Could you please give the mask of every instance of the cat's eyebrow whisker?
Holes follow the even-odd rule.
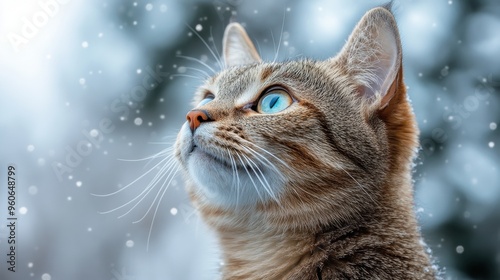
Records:
[[[174,74],[169,77],[182,77],[191,78],[199,80],[204,80],[204,78],[202,77],[192,75],[184,74]]]
[[[105,197],[112,196],[121,192],[125,190],[134,184],[145,176],[150,173],[157,167],[170,159],[172,159],[168,157],[166,157],[159,162],[150,169],[133,181],[122,188],[118,190],[111,193],[105,194],[94,194],[92,193],[91,195],[99,197]]]
[[[238,156],[239,160],[241,163],[246,172],[254,187],[260,200],[263,202],[264,202],[264,200],[261,195],[254,181],[252,176],[248,170],[245,163],[243,161],[240,155],[237,153],[236,155]],[[243,154],[242,156],[244,156]]]
[[[181,55],[177,55],[177,57],[182,58],[187,60],[192,61],[199,63],[209,69],[214,74],[218,73],[210,66],[201,60],[193,57],[185,56]]]
[[[282,23],[280,38],[279,39],[277,51],[276,50],[275,56],[273,60],[273,63],[275,63],[278,57],[281,45],[281,43],[283,35],[285,21],[286,11],[284,11]],[[273,40],[274,42],[274,37]]]
[[[276,44],[273,32],[272,31],[271,29],[271,36],[273,43],[273,48],[275,52],[275,56],[273,60],[273,64],[276,60],[277,54],[276,56],[277,51]]]
[[[192,67],[186,67],[186,69],[195,71],[203,75],[204,77],[204,78],[208,79],[212,77],[207,73],[207,72],[200,69],[199,69]]]
[[[147,244],[147,252],[149,249],[150,238],[151,236],[152,230],[157,213],[162,200],[169,186],[179,169],[179,167],[177,164],[175,170],[165,188],[164,189],[162,194],[155,209],[152,220],[148,235]]]
[[[216,60],[219,65],[220,68],[223,69],[224,69],[222,61],[221,62],[220,57],[217,56],[207,42],[203,38],[199,33],[190,26],[188,24],[188,27],[201,41],[207,48],[212,55]]]
[[[214,38],[212,30],[212,26],[210,26],[210,37],[212,38],[211,42],[212,42],[213,49],[214,49],[216,54],[217,54],[218,61],[220,66],[223,67],[224,66],[224,62],[223,64],[222,61],[221,56],[218,50],[216,45],[215,44]],[[220,68],[222,69],[224,68]]]
[[[361,189],[370,199],[374,203],[377,205],[379,204],[372,198],[372,197],[358,181],[346,170],[340,165],[337,166],[346,173]]]

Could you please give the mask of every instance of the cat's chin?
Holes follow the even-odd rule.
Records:
[[[265,202],[273,198],[272,193],[276,198],[281,188],[282,183],[277,181],[275,174],[270,174],[269,170],[263,167],[259,167],[262,173],[257,173],[262,177],[263,174],[267,179],[259,179],[248,166],[247,169],[252,176],[247,173],[244,167],[240,167],[234,168],[229,164],[204,151],[198,147],[194,147],[188,158],[187,165],[188,172],[197,189],[206,199],[211,204],[227,208],[242,207],[256,205],[260,202]],[[268,183],[263,187],[264,182]]]

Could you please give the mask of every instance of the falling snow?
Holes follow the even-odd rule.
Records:
[[[29,210],[25,207],[21,207],[19,210],[19,213],[22,215],[26,214],[28,211]]]
[[[60,15],[49,18],[48,28],[38,30],[36,36],[20,54],[29,58],[37,49],[38,58],[51,70],[40,76],[40,82],[21,75],[16,79],[28,89],[31,83],[40,99],[28,101],[35,94],[27,90],[12,91],[12,96],[22,95],[25,105],[10,109],[21,127],[32,122],[32,132],[9,144],[19,156],[20,175],[33,174],[19,182],[29,196],[19,200],[22,206],[16,209],[27,223],[36,216],[45,201],[53,199],[62,214],[74,215],[83,221],[95,220],[77,230],[86,238],[99,242],[101,233],[116,232],[115,223],[101,223],[110,217],[95,216],[95,202],[114,208],[114,202],[124,202],[136,190],[133,185],[125,196],[87,200],[88,192],[114,190],[118,180],[125,180],[145,171],[140,164],[116,162],[116,158],[142,158],[148,156],[152,142],[170,134],[172,125],[178,120],[183,120],[190,95],[198,84],[185,77],[204,76],[194,69],[211,72],[199,63],[180,59],[176,55],[189,56],[218,71],[215,60],[197,35],[219,49],[224,24],[237,13],[241,13],[253,42],[262,52],[262,59],[272,57],[278,44],[281,48],[278,58],[293,59],[298,55],[306,57],[326,57],[335,52],[333,48],[322,45],[321,39],[310,34],[329,37],[328,46],[340,46],[357,19],[352,15],[365,13],[365,6],[350,5],[345,12],[333,1],[287,3],[290,7],[267,8],[256,3],[241,5],[239,0],[214,2],[210,12],[201,4],[192,10],[183,10],[186,6],[171,1],[119,2],[105,0],[92,8],[105,10],[94,12],[91,24],[85,24],[89,17],[71,15],[89,15],[91,3],[79,11],[60,5]],[[464,246],[454,243],[471,244],[468,239],[477,238],[479,247],[487,241],[500,238],[500,231],[492,237],[485,234],[487,228],[498,228],[498,215],[491,210],[498,205],[499,192],[494,191],[500,181],[497,162],[498,118],[494,104],[498,104],[497,42],[494,35],[500,24],[488,11],[500,6],[494,1],[480,1],[471,9],[460,1],[447,0],[439,5],[421,3],[409,9],[403,2],[398,21],[404,27],[401,31],[405,56],[405,82],[418,119],[422,143],[428,140],[436,142],[434,146],[420,148],[414,175],[416,195],[421,197],[415,209],[421,221],[423,235],[438,238],[427,240],[435,255],[453,265],[449,279],[458,279],[457,275],[470,275],[469,268],[455,265],[473,259],[493,259],[500,265],[500,252],[481,252],[471,247],[465,255]],[[49,251],[35,235],[26,242],[40,245],[27,248],[35,253],[32,262],[22,263],[33,279],[52,280],[62,273],[37,259]],[[172,181],[158,212],[173,216],[184,214],[183,206],[176,208],[183,185],[181,179]],[[338,21],[324,33],[310,31],[311,18],[328,14],[338,15]],[[478,97],[478,83],[492,93],[473,111],[463,111],[464,98]],[[127,234],[126,238],[114,245],[128,248],[139,247],[147,237]],[[161,82],[150,74],[157,61],[163,62],[170,75]],[[72,170],[57,180],[53,171],[54,162],[60,162]],[[444,143],[437,143],[431,134],[434,128],[444,129],[448,138]],[[136,85],[147,89],[147,99],[136,100],[131,91]],[[158,237],[167,222],[156,219],[151,237]],[[99,127],[100,121],[108,117],[115,130],[109,133]],[[110,270],[122,271],[115,262],[104,279],[118,278]],[[457,225],[457,221],[468,230],[449,233],[449,228]],[[78,149],[90,148],[88,156],[79,154]],[[438,60],[428,59],[432,53],[442,53]],[[7,79],[3,90],[15,89]],[[140,216],[143,212],[133,211],[127,218]],[[281,17],[285,14],[283,31],[281,35]],[[44,234],[54,230],[45,224]],[[109,175],[98,172],[109,167]],[[56,256],[53,263],[62,263],[61,258]],[[156,50],[173,50],[159,55]],[[89,200],[88,209],[79,208]],[[183,233],[181,227],[168,227]],[[171,242],[152,238],[152,242]],[[52,72],[56,73],[55,78],[47,79]],[[484,268],[485,264],[478,264],[478,271]],[[103,278],[93,274],[89,278],[98,279]],[[63,18],[65,25],[55,24]],[[472,235],[467,231],[480,228]],[[36,116],[36,125],[29,116]],[[69,147],[76,153],[69,156]],[[140,224],[146,228],[152,224]]]
[[[95,137],[97,137],[99,135],[99,131],[96,129],[92,129],[90,132],[90,136]]]
[[[136,117],[138,118],[135,118],[134,123],[135,125],[140,126],[143,122],[143,121],[140,117]]]

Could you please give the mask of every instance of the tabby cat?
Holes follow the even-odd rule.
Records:
[[[432,279],[437,277],[422,243],[413,208],[413,191],[411,175],[412,161],[418,146],[418,131],[403,81],[401,42],[395,20],[389,8],[378,6],[365,14],[338,55],[324,61],[304,60],[276,63],[263,62],[242,26],[233,22],[226,27],[223,42],[223,57],[226,67],[198,89],[195,95],[195,108],[190,111],[175,144],[175,154],[184,170],[187,190],[194,204],[208,225],[216,231],[223,255],[222,279]]]

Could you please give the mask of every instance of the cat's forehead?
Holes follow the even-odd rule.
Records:
[[[304,84],[304,80],[309,80],[320,71],[315,62],[311,61],[289,61],[291,62],[273,63],[262,63],[230,68],[223,71],[208,81],[204,87],[216,96],[224,100],[230,100],[236,103],[244,103],[253,99],[263,90],[274,85],[280,85],[295,88]]]

